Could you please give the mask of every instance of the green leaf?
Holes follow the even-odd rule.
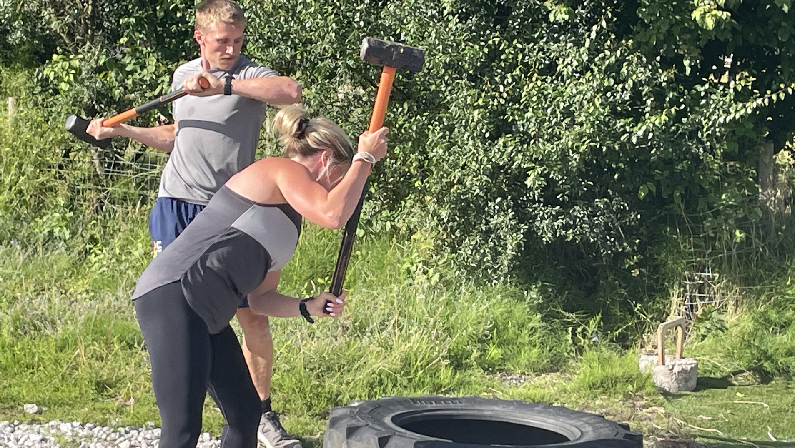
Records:
[[[703,25],[707,30],[713,30],[715,27],[715,23],[716,23],[714,15],[710,14],[708,14],[704,16]]]
[[[778,37],[779,41],[783,42],[787,42],[791,34],[790,28],[786,25],[779,28],[778,33]]]

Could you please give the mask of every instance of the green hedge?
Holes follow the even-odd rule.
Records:
[[[365,35],[400,42],[426,50],[426,66],[417,74],[398,73],[385,122],[390,129],[390,156],[377,168],[361,226],[362,231],[391,231],[429,241],[435,249],[427,253],[437,263],[453,263],[463,273],[491,281],[510,279],[545,279],[561,286],[562,309],[615,315],[633,311],[639,302],[655,314],[665,313],[666,303],[642,304],[649,298],[666,297],[673,277],[680,273],[688,249],[712,250],[726,243],[756,247],[761,239],[748,237],[763,215],[756,203],[759,130],[745,121],[756,106],[731,86],[712,80],[682,82],[681,72],[656,60],[647,42],[642,51],[634,45],[633,31],[640,19],[618,2],[597,2],[479,1],[244,1],[249,19],[246,53],[254,59],[302,82],[305,104],[315,112],[335,119],[354,136],[367,127],[380,69],[359,59],[359,46]],[[12,222],[43,219],[42,227],[70,228],[57,219],[86,220],[85,213],[115,203],[145,207],[158,165],[137,166],[141,145],[120,142],[97,155],[106,166],[124,162],[127,176],[93,176],[88,148],[60,131],[69,112],[95,116],[123,110],[166,91],[171,69],[197,53],[191,37],[193,2],[126,2],[98,7],[88,13],[73,10],[34,27],[61,4],[56,0],[19,1],[1,5],[2,65],[27,74],[27,83],[5,75],[0,92],[18,96],[21,109],[41,111],[39,118],[21,121],[29,127],[27,138],[41,138],[41,156],[30,162],[34,171],[63,164],[63,159],[80,161],[66,183],[32,176],[34,198],[23,198],[7,183],[0,204]],[[126,193],[84,202],[79,183]],[[660,259],[660,253],[675,253],[681,244],[687,248],[672,259]],[[156,117],[152,114],[137,119],[137,124],[152,124]],[[264,139],[262,151],[273,151],[272,140]],[[148,179],[128,188],[129,178]]]

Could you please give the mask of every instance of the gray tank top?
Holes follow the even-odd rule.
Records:
[[[184,293],[191,307],[205,322],[211,334],[217,333],[227,326],[245,297],[263,281],[267,272],[280,269],[289,261],[296,247],[301,227],[301,216],[288,204],[260,204],[240,196],[224,185],[178,238],[153,260],[140,277],[133,295],[133,300],[161,286],[174,282],[180,282]]]

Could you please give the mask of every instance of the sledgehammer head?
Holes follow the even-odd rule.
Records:
[[[73,114],[68,117],[65,123],[65,129],[79,139],[92,145],[102,148],[107,148],[111,143],[111,139],[107,138],[102,140],[97,140],[92,136],[87,133],[87,128],[89,124],[89,121],[83,118]]]
[[[373,64],[391,67],[397,69],[405,69],[411,72],[418,72],[424,64],[425,60],[425,54],[424,50],[389,41],[380,40],[366,37],[363,41],[361,46],[360,57],[365,61]]]

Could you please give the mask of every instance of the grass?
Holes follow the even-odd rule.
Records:
[[[772,297],[751,312],[729,316],[716,312],[696,324],[698,339],[687,346],[687,353],[699,359],[702,378],[698,391],[666,397],[655,390],[649,377],[638,372],[635,350],[622,350],[604,341],[592,342],[591,337],[601,324],[602,315],[585,315],[565,321],[549,313],[560,300],[549,285],[481,285],[450,275],[443,267],[428,265],[429,236],[418,234],[406,242],[371,235],[357,241],[344,288],[351,291],[346,314],[338,320],[324,319],[311,326],[299,319],[273,319],[276,354],[273,387],[274,404],[288,430],[304,438],[322,436],[330,408],[356,400],[422,394],[475,395],[549,403],[602,414],[643,431],[652,442],[655,436],[693,437],[713,448],[792,446],[795,415],[788,375],[795,370],[795,310],[792,305],[795,289],[788,281],[770,280],[778,285]],[[150,382],[148,361],[129,297],[138,276],[150,260],[145,209],[102,210],[106,200],[91,195],[84,205],[59,203],[67,194],[57,193],[75,182],[54,182],[53,173],[30,168],[51,162],[22,163],[28,154],[48,158],[48,151],[9,150],[3,145],[0,163],[6,181],[0,181],[0,192],[15,201],[0,201],[0,205],[29,211],[21,214],[0,208],[0,216],[15,216],[0,225],[0,310],[0,420],[42,421],[78,421],[115,426],[160,424]],[[329,286],[340,239],[339,234],[306,226],[296,254],[282,274],[281,292],[298,296],[313,295]],[[209,399],[205,406],[205,429],[217,435],[223,420]],[[28,415],[21,409],[28,402],[47,409],[42,414]],[[784,268],[784,280],[795,275],[795,262]],[[15,242],[16,235],[29,235],[26,245]],[[756,376],[754,372],[772,372],[775,378]],[[58,210],[83,210],[67,217]],[[27,148],[27,138],[19,138],[20,148]],[[23,195],[17,185],[27,186]]]
[[[790,440],[791,446],[795,446],[795,427],[791,416],[795,411],[795,386],[789,380],[779,379],[764,384],[744,385],[734,385],[726,378],[701,377],[696,391],[689,393],[678,393],[666,398],[666,406],[677,416],[677,423],[701,436],[718,437],[726,439],[753,441],[772,441],[771,437],[777,440]]]
[[[274,319],[274,340],[277,350],[274,397],[287,422],[300,433],[318,433],[330,408],[357,399],[402,394],[439,393],[479,394],[490,384],[489,372],[503,370],[552,370],[564,359],[564,330],[542,322],[541,315],[532,312],[534,302],[524,294],[497,286],[485,291],[470,285],[442,285],[417,276],[416,267],[389,268],[400,264],[406,249],[387,241],[371,241],[364,251],[381,255],[367,258],[360,252],[354,255],[359,261],[352,263],[346,288],[352,290],[347,315],[338,320],[324,320],[310,327],[299,319]],[[136,228],[146,228],[137,218],[102,249],[74,251],[27,251],[11,244],[0,248],[0,309],[0,376],[11,379],[7,387],[0,389],[0,416],[9,419],[31,420],[54,419],[140,425],[157,418],[148,375],[148,363],[129,297],[136,278],[147,262],[146,237]],[[283,274],[283,291],[301,296],[324,289],[336,254],[337,235],[330,232],[306,231],[293,266]],[[48,409],[42,416],[22,416],[21,405],[31,402]],[[208,402],[209,426],[218,430],[221,422]],[[117,246],[136,248],[123,255],[114,253]],[[119,266],[114,270],[112,260],[119,258]]]
[[[287,429],[303,437],[321,437],[330,408],[354,401],[392,395],[476,395],[551,403],[603,414],[616,421],[625,421],[650,436],[657,434],[689,435],[715,448],[735,447],[731,443],[766,445],[768,428],[777,440],[795,440],[795,413],[791,383],[782,378],[772,381],[756,378],[747,386],[735,385],[741,377],[703,377],[696,392],[664,396],[656,391],[647,375],[639,373],[634,351],[624,351],[603,343],[583,347],[572,342],[572,332],[542,315],[538,306],[544,299],[539,293],[508,285],[482,286],[428,274],[428,268],[417,263],[423,249],[385,239],[366,238],[358,242],[345,286],[351,293],[346,315],[337,320],[325,319],[311,326],[299,319],[273,319],[276,354],[273,386],[275,407],[281,412]],[[149,259],[143,217],[131,218],[100,249],[33,251],[13,245],[0,246],[0,377],[6,379],[0,391],[0,419],[32,422],[58,420],[125,426],[159,422],[150,383],[148,362],[129,297],[137,276]],[[337,250],[338,234],[306,228],[296,256],[284,273],[281,288],[287,294],[308,295],[326,288]],[[205,410],[205,429],[218,435],[221,417],[208,399]],[[43,414],[27,415],[21,410],[25,402],[47,407]],[[770,347],[780,347],[778,339]]]

